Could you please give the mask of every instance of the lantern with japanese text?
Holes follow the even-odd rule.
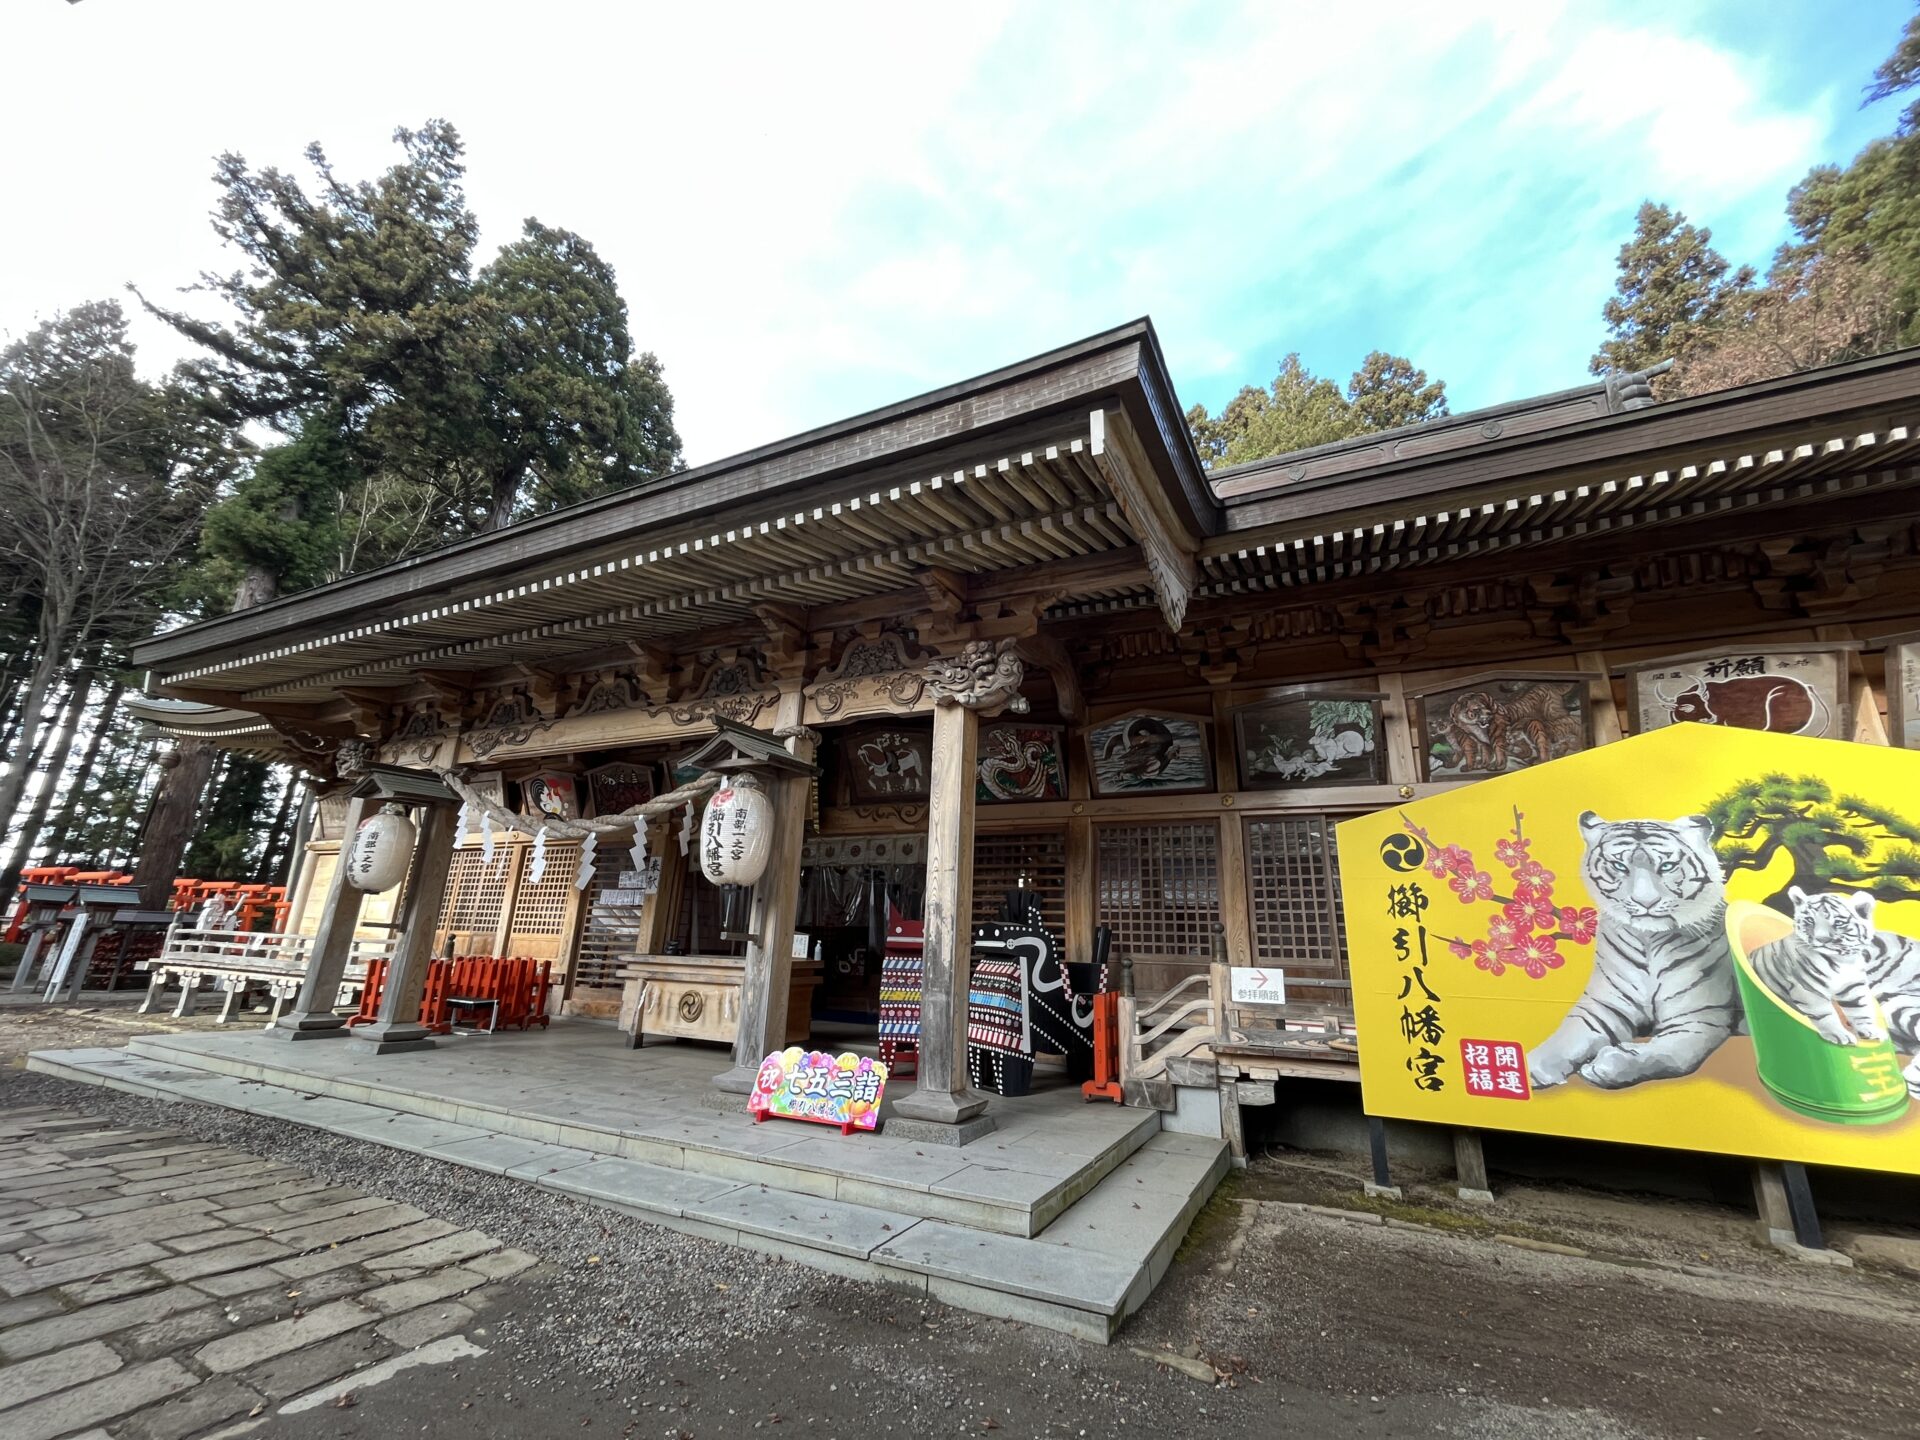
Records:
[[[417,837],[416,827],[399,804],[387,804],[375,815],[364,822],[354,836],[345,856],[345,878],[348,885],[363,892],[380,893],[395,887],[405,876]]]
[[[729,775],[707,804],[700,837],[700,867],[706,878],[715,885],[752,887],[763,874],[769,861],[773,824],[773,806],[759,779],[750,773],[738,772]]]

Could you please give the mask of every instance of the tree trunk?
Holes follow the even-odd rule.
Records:
[[[70,778],[65,799],[50,831],[46,843],[48,857],[56,859],[64,858],[67,845],[84,801],[90,800],[99,792],[90,784],[105,738],[113,725],[124,688],[124,680],[115,677],[94,720],[92,732],[80,762]]]
[[[11,754],[16,739],[23,729],[27,706],[20,688],[21,677],[31,663],[31,646],[25,643],[8,654],[4,674],[5,693],[7,697],[4,723],[0,723],[0,754]]]
[[[84,671],[74,682],[53,726],[57,735],[46,761],[44,782],[32,800],[23,822],[12,827],[14,847],[5,869],[0,871],[0,896],[11,897],[17,890],[22,870],[26,867],[42,831],[57,787],[70,753],[79,715],[91,690],[92,674]]]
[[[44,652],[30,674],[26,693],[22,701],[22,737],[26,735],[25,726],[30,724],[36,727],[31,755],[22,758],[16,748],[6,774],[0,778],[0,818],[8,822],[8,834],[18,835],[18,827],[11,824],[19,810],[28,779],[37,766],[52,735],[52,729],[42,722],[44,707],[58,669],[57,660]]]
[[[254,878],[259,883],[274,883],[274,877],[281,867],[281,853],[289,838],[288,829],[293,798],[298,786],[297,775],[290,772],[282,792]]]
[[[219,751],[204,740],[184,739],[160,759],[161,778],[148,810],[134,867],[134,883],[140,888],[143,908],[163,909],[172,895],[172,885],[196,825],[200,797],[212,773]]]
[[[162,775],[142,827],[134,869],[135,882],[141,888],[144,907],[164,908],[196,825],[204,791],[218,751],[205,741],[182,739],[162,762]],[[277,577],[257,566],[248,568],[236,590],[233,611],[249,608],[277,594]]]

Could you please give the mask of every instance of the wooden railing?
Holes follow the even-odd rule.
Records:
[[[1128,1103],[1166,1108],[1171,1102],[1172,1071],[1183,1068],[1179,1062],[1192,1061],[1195,1068],[1213,1062],[1212,1045],[1236,1038],[1227,1009],[1231,984],[1221,952],[1223,929],[1215,925],[1214,955],[1203,972],[1192,974],[1154,998],[1143,1000],[1134,993],[1134,956],[1121,957],[1121,994],[1119,1002],[1120,1077]]]
[[[272,999],[268,1025],[276,1021],[287,1001],[296,997],[306,974],[314,937],[299,933],[203,929],[177,925],[169,930],[161,954],[135,968],[145,968],[150,976],[148,993],[137,1013],[151,1013],[170,980],[180,984],[180,997],[172,1013],[176,1018],[191,1014],[204,981],[227,995],[216,1023],[226,1023],[256,988]],[[352,944],[336,1007],[353,1005],[366,976],[368,960],[392,953],[392,939],[356,939]]]

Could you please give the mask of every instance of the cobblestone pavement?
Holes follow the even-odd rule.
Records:
[[[477,1330],[499,1282],[535,1265],[535,1257],[416,1209],[172,1131],[114,1128],[72,1110],[40,1107],[0,1112],[0,1435],[9,1440],[47,1440],[75,1434],[121,1440],[178,1440],[269,1415],[338,1402],[341,1376],[363,1385],[390,1367],[480,1353],[459,1332]]]

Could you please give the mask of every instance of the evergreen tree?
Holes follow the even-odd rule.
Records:
[[[1611,334],[1590,362],[1591,373],[1632,372],[1684,354],[1751,289],[1756,275],[1751,266],[1735,268],[1711,245],[1711,229],[1691,225],[1683,213],[1648,200],[1639,208],[1633,237],[1618,252],[1619,277],[1615,294],[1602,309]]]
[[[1353,376],[1346,391],[1351,413],[1361,432],[1387,430],[1446,417],[1449,413],[1443,381],[1428,382],[1426,371],[1415,368],[1409,360],[1377,350],[1369,353],[1359,370]]]
[[[463,148],[451,124],[396,131],[403,159],[373,181],[344,181],[316,143],[306,153],[317,187],[272,167],[256,171],[238,154],[220,157],[215,229],[248,263],[242,271],[200,279],[232,314],[227,324],[149,304],[154,313],[204,348],[190,371],[223,419],[264,421],[317,446],[322,426],[340,451],[303,457],[346,480],[324,523],[339,525],[340,559],[356,568],[376,564],[628,481],[665,473],[680,465],[680,446],[658,360],[633,353],[627,314],[610,270],[581,238],[529,220],[521,237],[475,275],[477,223],[465,200]],[[282,500],[268,492],[254,509],[271,524],[284,524]],[[320,521],[324,509],[302,502],[298,518]]]
[[[1426,374],[1404,358],[1374,350],[1353,375],[1344,394],[1335,381],[1313,374],[1294,352],[1286,356],[1268,390],[1247,386],[1214,417],[1202,405],[1193,406],[1186,417],[1199,453],[1209,468],[1235,465],[1338,441],[1362,434],[1446,416],[1445,382],[1428,382]]]

